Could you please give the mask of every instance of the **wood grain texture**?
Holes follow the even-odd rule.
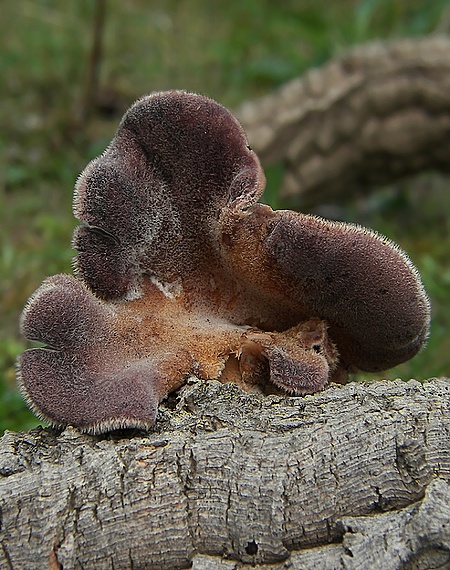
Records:
[[[334,385],[315,396],[297,397],[247,395],[233,384],[193,381],[163,404],[156,426],[150,432],[120,433],[102,437],[82,435],[71,427],[60,433],[47,429],[17,434],[6,432],[0,443],[0,569],[28,570],[49,568],[78,569],[233,569],[249,567],[277,569],[288,568],[375,568],[373,560],[383,560],[382,568],[420,568],[425,555],[445,565],[450,563],[450,379],[434,379],[422,385],[416,381]]]
[[[450,38],[443,36],[424,37],[359,45],[321,67],[308,71],[304,76],[287,83],[274,93],[242,105],[236,112],[247,133],[250,144],[260,157],[264,165],[280,162],[284,164],[283,196],[300,196],[303,207],[319,204],[325,200],[341,199],[356,192],[366,192],[375,185],[385,184],[406,175],[432,169],[450,172]]]

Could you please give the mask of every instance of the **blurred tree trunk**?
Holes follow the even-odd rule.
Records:
[[[93,4],[93,15],[91,33],[91,44],[89,53],[86,62],[86,67],[82,95],[77,118],[79,124],[86,121],[95,108],[98,101],[99,91],[99,84],[102,61],[103,61],[103,38],[105,25],[106,5],[106,0],[96,0]]]
[[[236,112],[246,131],[250,144],[265,165],[282,162],[284,166],[283,196],[300,198],[302,207],[310,207],[328,200],[343,199],[356,192],[366,192],[375,185],[390,183],[400,177],[431,169],[450,173],[450,38],[444,36],[377,42],[357,46],[323,66],[309,71],[302,77],[289,82],[270,95],[244,104]]]
[[[41,428],[28,433],[6,433],[0,443],[0,567],[8,570],[59,569],[220,569],[257,568],[280,569],[373,569],[449,568],[450,558],[450,379],[434,379],[422,385],[415,381],[336,385],[314,396],[296,397],[246,395],[235,385],[193,381],[162,405],[156,426],[149,433],[117,433],[104,436],[87,436],[69,427],[63,433]]]

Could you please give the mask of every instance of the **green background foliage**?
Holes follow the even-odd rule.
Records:
[[[0,429],[26,429],[40,423],[26,408],[15,387],[15,357],[28,346],[17,331],[20,312],[27,299],[47,275],[71,271],[71,235],[76,222],[71,213],[72,189],[79,171],[109,143],[124,109],[140,95],[156,90],[179,88],[205,93],[229,107],[271,91],[275,87],[338,54],[351,45],[377,39],[420,35],[450,31],[450,5],[448,0],[341,0],[324,4],[314,0],[244,0],[225,2],[214,0],[138,0],[106,1],[98,87],[88,75],[94,20],[99,3],[94,0],[2,0],[0,24],[0,89],[1,95],[0,140]],[[450,372],[450,294],[449,227],[450,195],[448,179],[428,175],[375,191],[366,199],[356,200],[339,210],[339,217],[374,227],[400,243],[418,266],[433,303],[433,330],[427,349],[411,361],[387,373],[383,377],[424,378]],[[268,171],[269,189],[266,200],[276,207],[283,206],[276,191],[282,171],[274,166]]]

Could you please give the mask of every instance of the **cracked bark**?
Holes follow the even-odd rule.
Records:
[[[310,207],[328,200],[340,199],[356,192],[366,192],[375,185],[386,184],[406,175],[428,170],[450,172],[450,40],[447,36],[379,42],[356,47],[320,68],[308,71],[305,75],[286,84],[273,94],[245,104],[236,112],[247,133],[250,144],[265,165],[282,162],[284,167],[283,193],[285,197],[300,196],[302,207]]]
[[[391,569],[448,568],[450,564],[450,379],[433,379],[424,384],[398,381],[330,387],[320,394],[298,398],[244,394],[236,385],[194,381],[161,405],[158,422],[150,432],[117,433],[106,436],[86,436],[69,427],[61,433],[46,428],[24,433],[6,433],[0,443],[0,569],[179,569],[183,568],[236,570],[240,568],[293,569]]]

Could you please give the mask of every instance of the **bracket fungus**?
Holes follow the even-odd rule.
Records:
[[[71,424],[94,434],[122,427],[150,427],[155,421],[159,401],[182,385],[190,375],[236,383],[251,392],[303,394],[319,391],[331,381],[345,382],[348,370],[381,371],[413,357],[425,343],[429,326],[429,302],[418,273],[405,253],[388,239],[362,227],[330,221],[291,211],[275,211],[258,201],[266,183],[258,158],[248,145],[243,128],[226,108],[206,97],[173,90],[142,97],[126,112],[108,149],[86,167],[75,187],[74,213],[81,223],[74,232],[73,245],[79,251],[75,261],[76,276],[58,275],[48,278],[28,301],[21,318],[21,331],[27,339],[44,343],[43,347],[27,349],[18,359],[18,382],[28,403],[38,415],[56,425]]]

